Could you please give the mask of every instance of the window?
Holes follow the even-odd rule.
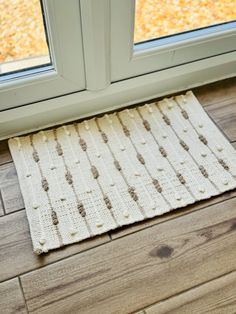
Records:
[[[24,70],[37,67],[51,65],[51,61],[47,39],[46,29],[44,28],[43,14],[39,0],[33,1],[22,0],[10,1],[0,1],[0,17],[1,23],[0,44],[1,48],[0,57],[0,73],[2,80],[10,78],[8,74],[12,73],[24,75],[25,71]]]
[[[3,0],[1,3],[1,16],[2,24],[6,23],[5,31],[1,30],[1,59],[5,53],[4,48],[7,38],[6,32],[15,33],[11,39],[13,48],[8,56],[1,61],[0,67],[1,71],[0,80],[0,110],[2,110],[24,105],[46,99],[79,91],[85,88],[84,66],[80,14],[80,5],[78,0],[62,1],[64,0],[48,0],[42,1],[40,6],[39,0]],[[21,42],[24,47],[30,46],[24,52],[21,48]],[[36,46],[37,40],[40,41],[40,45]]]
[[[111,35],[112,75],[112,81],[116,81],[156,71],[165,69],[179,65],[231,52],[236,50],[236,22],[232,19],[236,19],[236,1],[218,1],[204,0],[200,1],[168,0],[159,1],[153,0],[146,0],[146,2],[156,4],[158,1],[162,6],[162,11],[157,13],[164,15],[159,21],[153,22],[157,14],[153,11],[141,11],[141,3],[145,3],[145,1],[139,0],[111,0]],[[222,8],[217,9],[217,3],[223,2],[229,4],[227,10],[233,12],[226,18],[215,18],[215,22],[208,17],[209,13],[204,13],[209,19],[199,24],[200,19],[197,19],[197,13],[204,11],[203,3],[212,2],[215,6],[213,16],[215,11],[222,15]],[[173,12],[168,12],[168,7],[172,9],[175,3],[175,10],[179,11],[179,16],[178,23],[173,23]],[[140,14],[149,14],[141,28],[140,23]],[[188,3],[194,3],[194,8],[188,7],[182,7],[181,3]],[[186,23],[186,15],[183,14],[187,8],[189,17],[188,18],[194,21]],[[152,25],[156,27],[152,32],[147,29]],[[135,26],[135,9],[136,11],[136,29]],[[182,15],[182,21],[180,21],[181,13]]]
[[[161,0],[163,1],[155,0],[136,0],[135,7],[135,20],[134,39],[134,43],[137,44],[144,41],[151,40],[167,36],[200,29],[200,28],[209,27],[219,24],[229,23],[236,19],[236,1],[220,0]]]

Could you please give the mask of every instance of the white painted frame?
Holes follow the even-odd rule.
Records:
[[[89,91],[87,90],[25,106],[5,111],[0,114],[0,140],[13,136],[22,134],[48,127],[64,123],[96,114],[138,103],[164,95],[202,85],[222,79],[235,76],[236,74],[236,52],[226,54],[164,70],[110,84],[107,88],[97,91]]]
[[[110,73],[110,0],[80,0],[83,37],[84,60],[85,64],[86,88],[88,90],[99,90],[107,88],[111,84]]]
[[[82,42],[80,12],[80,4],[79,0],[72,0],[68,1],[60,0],[43,0],[45,19],[53,67],[49,66],[25,71],[29,75],[21,76],[11,75],[11,80],[5,80],[0,82],[0,110],[16,107],[32,103],[62,95],[68,94],[85,89],[85,79],[83,55]]]
[[[172,37],[173,40],[161,39],[140,45],[134,47],[133,38],[135,15],[135,0],[111,0],[111,80],[113,82],[145,74],[202,59],[218,55],[236,50],[236,22],[232,23],[192,32],[182,35],[177,35]]]
[[[156,71],[135,77],[131,77],[117,82],[111,82],[112,70],[112,64],[114,68],[114,56],[111,52],[112,48],[112,36],[111,5],[113,0],[80,0],[80,4],[83,11],[82,15],[82,26],[86,83],[86,90],[80,91],[57,97],[37,102],[16,108],[0,112],[0,140],[13,136],[72,121],[89,116],[156,98],[157,97],[185,90],[219,80],[235,76],[236,74],[236,51],[172,67],[167,69]],[[124,15],[120,20],[125,23]],[[145,52],[148,56],[151,50]],[[117,63],[119,64],[120,60],[118,55]],[[64,1],[62,0],[47,0],[50,1]],[[131,0],[124,0],[129,4]],[[114,0],[118,2],[123,0]],[[87,12],[85,17],[84,12]]]

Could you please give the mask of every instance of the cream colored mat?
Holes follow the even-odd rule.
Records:
[[[34,250],[37,254],[97,235],[118,227],[162,214],[223,192],[236,187],[236,152],[212,122],[204,111],[192,92],[175,98],[165,99],[159,102],[120,111],[99,118],[95,118],[26,136],[9,139],[10,149],[15,163],[26,208]]]

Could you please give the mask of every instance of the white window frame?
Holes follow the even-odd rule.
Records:
[[[153,40],[142,44],[134,45],[133,37],[135,18],[135,0],[111,0],[111,78],[113,82],[161,70],[199,60],[234,51],[236,50],[236,22],[191,32],[157,40]]]
[[[12,74],[9,75],[10,80],[6,80],[7,76],[1,78],[0,89],[0,110],[16,107],[67,94],[85,89],[85,78],[83,57],[80,11],[80,4],[78,0],[72,0],[68,1],[60,0],[42,0],[43,5],[48,38],[53,66],[42,67],[37,69],[25,70],[24,76]]]
[[[84,60],[85,65],[86,87],[87,90],[101,90],[106,88],[111,84],[110,75],[110,0],[80,0],[82,26],[83,38]]]
[[[57,27],[62,28],[66,22],[70,22],[71,18],[64,19],[65,13],[62,9],[63,4],[79,3],[82,18],[80,18],[83,41],[84,64],[85,90],[68,93],[59,97],[52,97],[26,105],[21,100],[22,106],[0,112],[0,139],[22,134],[82,118],[148,100],[165,95],[185,90],[219,80],[236,76],[236,51],[230,52],[161,70],[154,70],[149,74],[147,69],[140,75],[133,77],[134,73],[131,70],[129,78],[114,80],[114,64],[117,63],[116,67],[125,67],[121,63],[121,58],[126,57],[126,50],[120,50],[122,55],[114,55],[115,45],[124,37],[124,29],[122,23],[127,23],[127,17],[119,15],[116,33],[118,37],[114,38],[114,15],[112,3],[116,1],[130,7],[134,1],[130,0],[72,0],[68,1],[60,0],[46,0],[54,5],[60,3],[62,15],[57,18],[62,24]],[[10,95],[16,106],[24,95],[13,87],[10,92],[16,95]],[[140,60],[150,60],[156,48],[146,50]],[[76,72],[79,76],[72,85],[77,89],[81,73]],[[30,96],[35,97],[34,92],[25,82],[25,87],[29,88]],[[132,63],[133,51],[129,50],[129,62]],[[9,99],[7,93],[4,102],[5,104]],[[69,45],[71,37],[65,39]],[[64,52],[63,46],[58,50]],[[3,102],[0,93],[0,104]],[[80,60],[82,52],[78,54]],[[74,68],[74,61],[70,64]]]

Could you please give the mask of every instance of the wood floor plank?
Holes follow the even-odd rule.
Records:
[[[215,314],[221,314],[225,313],[230,314],[235,314],[236,310],[236,272],[233,272],[217,279],[211,281],[198,287],[192,289],[186,292],[154,305],[150,307],[145,309],[146,314],[190,314],[200,314],[204,313]]]
[[[207,106],[213,104],[220,103],[228,99],[235,99],[236,95],[236,77],[232,78],[223,80],[195,88],[193,90],[194,93],[197,97],[203,106]]]
[[[15,167],[13,163],[6,163],[8,164],[1,165],[0,168],[0,187],[2,198],[4,205],[6,213],[10,213],[24,208],[24,204],[22,196],[20,189],[19,183]]]
[[[7,140],[3,140],[5,141],[0,141],[0,165],[5,163],[13,161],[12,160],[12,159],[8,146]]]
[[[236,252],[235,248],[236,236],[236,199],[234,198],[220,204],[212,206],[155,226],[116,240],[101,246],[40,269],[21,276],[24,293],[30,313],[56,313],[71,314],[79,312],[85,314],[101,313],[105,314],[120,313],[124,314],[136,311],[149,305],[229,272],[236,269]]]
[[[24,299],[22,293],[19,283],[18,278],[14,278],[14,279],[1,283],[0,284],[0,313],[5,314],[26,314],[27,312],[25,305]]]
[[[155,217],[151,219],[146,220],[130,225],[121,227],[110,232],[112,239],[115,239],[138,231],[146,228],[172,219],[178,217],[188,214],[202,208],[207,207],[212,205],[226,200],[236,196],[236,190],[232,191],[229,191],[225,193],[215,197],[209,198],[211,199],[201,201],[183,208],[177,209],[163,215]]]
[[[224,100],[222,100],[222,102],[207,106],[205,109],[207,112],[218,126],[225,134],[229,139],[231,141],[236,141],[236,94],[234,99]]]
[[[0,217],[0,281],[6,280],[20,274],[43,266],[66,257],[109,241],[110,239],[107,234],[97,237],[72,245],[67,246],[44,255],[38,256],[33,253],[30,235],[25,210]]]

